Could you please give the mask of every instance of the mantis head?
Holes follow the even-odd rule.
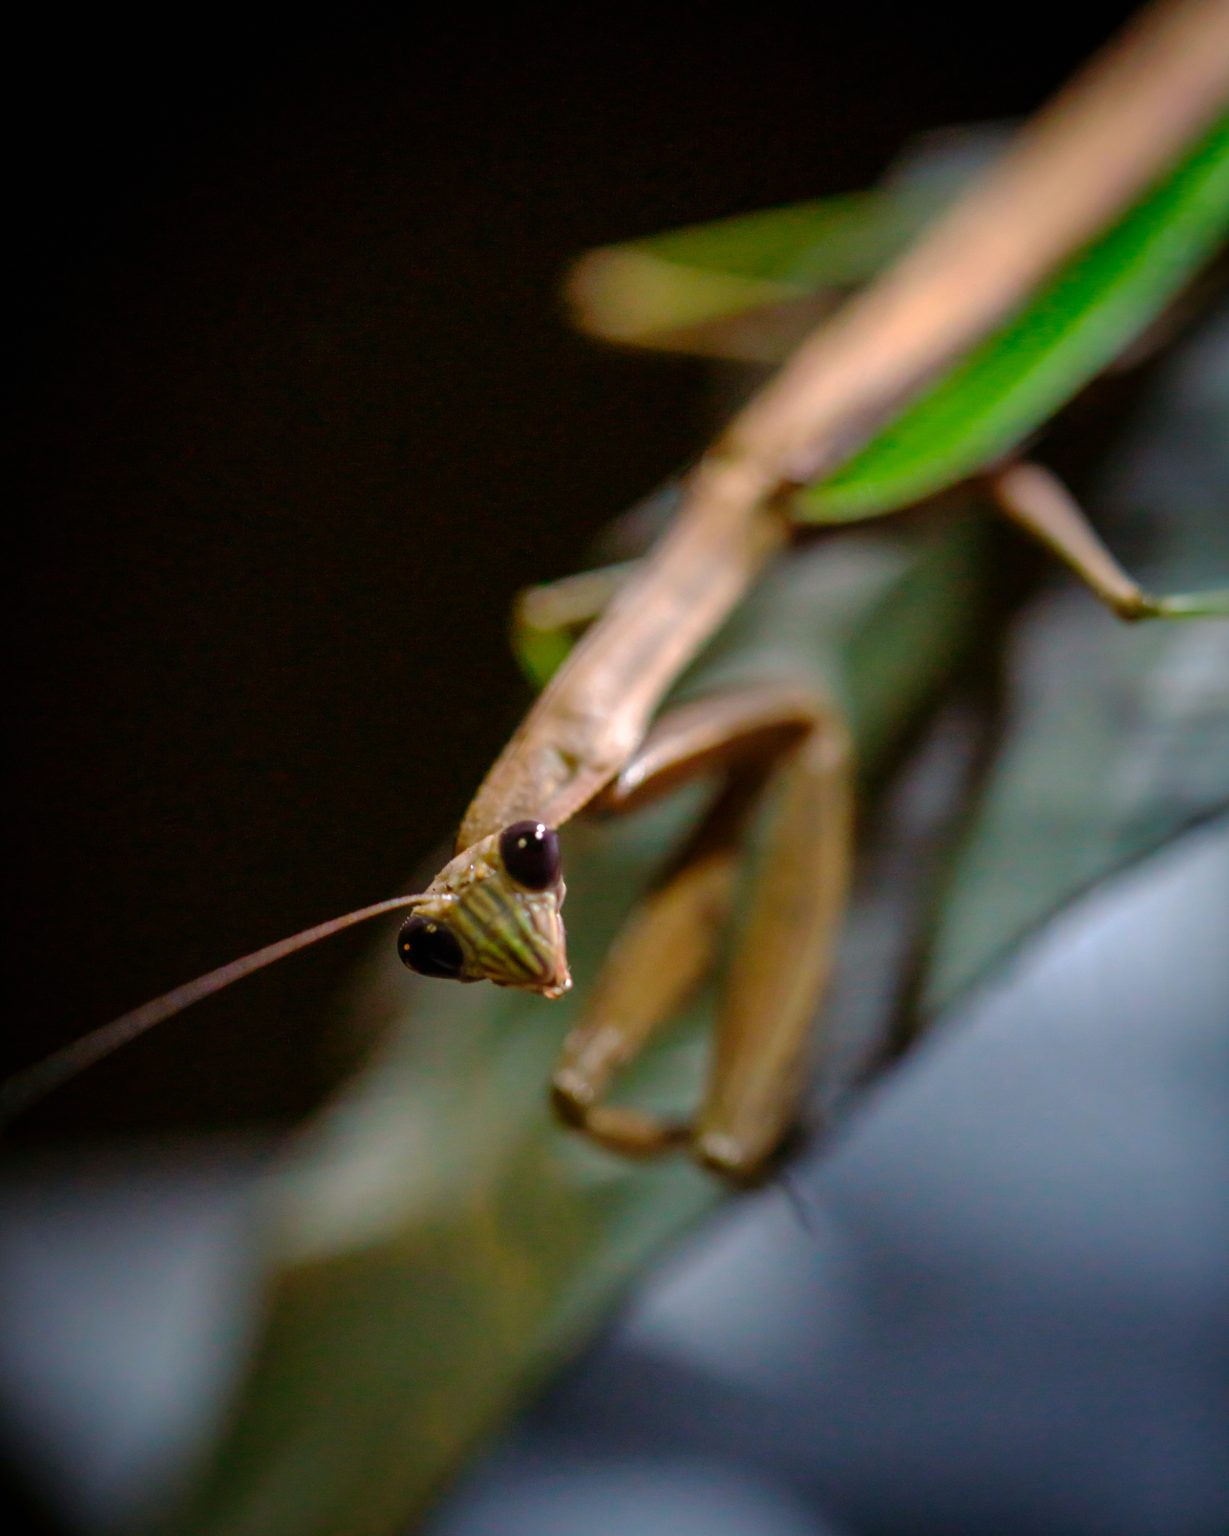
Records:
[[[398,953],[406,967],[425,975],[469,981],[484,980],[557,998],[571,987],[561,909],[565,894],[557,833],[542,823],[523,820],[487,837],[456,855],[430,884],[399,931]]]

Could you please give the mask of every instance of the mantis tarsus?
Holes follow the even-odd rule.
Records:
[[[1061,264],[1111,226],[1213,126],[1229,98],[1229,8],[1220,0],[1187,0],[1151,11],[1036,118],[999,162],[886,272],[807,338],[792,359],[743,409],[687,476],[676,522],[630,575],[569,586],[572,621],[594,620],[489,771],[462,822],[454,856],[423,892],[379,902],[257,951],[137,1009],[6,1085],[6,1104],[14,1110],[118,1044],[232,981],[343,928],[394,909],[411,908],[398,942],[402,959],[416,971],[468,981],[484,979],[554,997],[571,987],[560,909],[565,895],[556,830],[584,808],[628,811],[698,775],[720,782],[709,813],[632,916],[590,991],[583,1020],[567,1041],[552,1087],[562,1117],[613,1150],[644,1155],[685,1144],[708,1166],[738,1179],[756,1174],[792,1124],[800,1086],[799,1057],[826,978],[847,884],[852,830],[851,751],[836,704],[789,681],[694,702],[656,716],[674,680],[787,540],[802,491],[820,485],[1012,315]],[[734,900],[742,834],[748,814],[771,779],[779,787],[761,876],[751,894],[724,994],[711,1078],[695,1119],[669,1124],[602,1102],[611,1080],[711,967]],[[1041,540],[1123,618],[1174,617],[1216,611],[1216,599],[1151,598],[1117,567],[1062,486],[1041,467],[996,454],[950,479],[978,476],[1010,519]],[[1021,421],[1017,444],[1041,422]]]

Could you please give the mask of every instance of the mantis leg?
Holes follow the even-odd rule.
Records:
[[[1033,463],[1016,463],[992,475],[988,484],[1004,515],[1042,543],[1065,564],[1119,617],[1129,621],[1155,617],[1175,618],[1229,615],[1229,590],[1158,597],[1143,591],[1115,561],[1066,487],[1049,471]]]
[[[723,773],[725,782],[700,826],[630,918],[607,958],[579,1026],[570,1034],[552,1084],[560,1116],[601,1144],[627,1155],[651,1155],[688,1143],[700,1160],[735,1178],[751,1177],[762,1167],[793,1123],[803,1082],[802,1055],[826,976],[847,885],[851,836],[850,752],[845,728],[829,707],[793,687],[730,693],[682,707],[661,718],[598,806],[609,812],[629,811],[701,774]],[[741,838],[750,811],[770,778],[781,786],[719,1014],[718,1037],[705,1100],[696,1122],[663,1122],[636,1110],[602,1103],[616,1074],[681,1007],[713,965],[735,897]]]
[[[553,672],[565,657],[573,642],[604,610],[635,568],[637,561],[627,561],[564,577],[555,581],[526,588],[516,596],[512,613],[512,641],[514,651],[529,679],[540,686]]]

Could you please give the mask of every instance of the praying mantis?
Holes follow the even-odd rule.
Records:
[[[1018,456],[1019,444],[1144,330],[1216,241],[1225,224],[1229,8],[1193,0],[1152,11],[1037,118],[1001,160],[895,264],[811,335],[688,473],[675,523],[633,572],[556,588],[554,605],[587,630],[495,762],[464,817],[453,856],[425,890],[362,908],[249,955],[143,1006],[7,1086],[6,1101],[14,1109],[96,1056],[225,985],[345,927],[396,909],[408,909],[397,950],[412,970],[460,981],[484,980],[556,998],[571,986],[562,913],[565,890],[558,830],[582,811],[630,812],[695,777],[718,781],[712,807],[628,922],[596,981],[552,1081],[555,1108],[584,1135],[622,1154],[647,1156],[684,1146],[719,1175],[750,1180],[766,1166],[793,1122],[801,1086],[800,1059],[829,969],[851,867],[853,749],[837,702],[789,680],[658,710],[677,677],[804,521],[851,521],[927,500],[972,477],[984,484],[1009,518],[1042,541],[1123,618],[1183,617],[1218,611],[1217,598],[1151,598],[1121,572],[1056,479]],[[1147,274],[1115,312],[1100,289],[1087,305],[1099,329],[1081,367],[1047,383],[1008,422],[972,422],[947,460],[921,478],[891,474],[891,456],[968,362],[1082,252],[1104,250],[1159,197],[1171,199],[1156,223],[1162,231],[1140,260]],[[775,804],[760,876],[744,896],[740,940],[726,980],[710,1080],[697,1114],[666,1122],[604,1101],[613,1081],[714,964],[731,917],[746,821],[771,787]],[[871,494],[857,467],[877,451],[889,461]]]

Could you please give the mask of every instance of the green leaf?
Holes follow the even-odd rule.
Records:
[[[966,478],[1011,450],[1056,412],[1147,328],[1229,231],[1229,120],[1228,116],[1108,233],[1075,257],[1005,327],[961,361],[832,476],[800,493],[794,507],[803,520],[830,522],[858,519],[907,506]]]

